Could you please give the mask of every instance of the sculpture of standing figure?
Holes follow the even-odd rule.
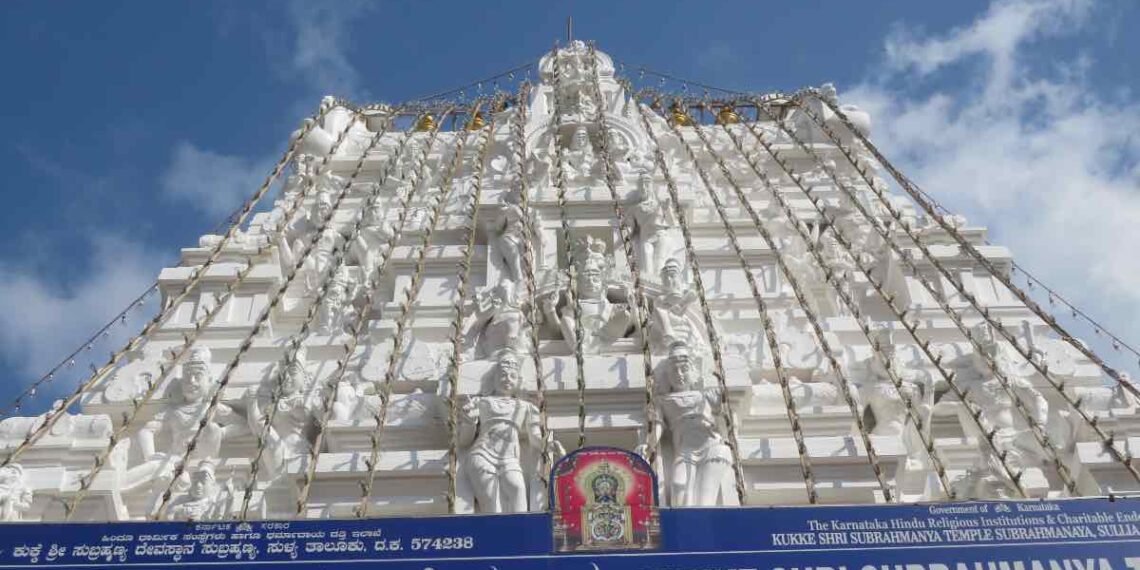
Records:
[[[265,473],[270,480],[298,470],[311,453],[310,428],[314,427],[321,412],[320,397],[312,390],[313,378],[307,370],[306,354],[302,347],[286,362],[274,415],[265,439],[267,453],[263,457]],[[246,392],[247,412],[251,430],[259,434],[263,429],[262,425],[270,410],[264,408],[272,402],[272,390],[269,384],[264,384],[259,388],[251,388]]]
[[[523,211],[520,205],[521,200],[520,195],[521,189],[517,188],[503,195],[503,208],[493,226],[494,246],[502,261],[506,277],[517,283],[522,283],[525,278],[523,257],[526,253],[526,236],[530,233],[527,228],[527,223],[532,228],[541,228],[541,221],[536,212],[532,211],[528,220],[528,212]],[[541,240],[541,232],[535,232],[534,238]]]
[[[651,177],[648,172],[643,172],[639,175],[636,201],[631,208],[631,220],[640,250],[639,255],[640,270],[643,275],[657,275],[661,273],[666,260],[675,257],[682,248],[676,238],[676,221],[666,204],[659,202],[652,185]]]
[[[702,388],[698,369],[688,346],[683,342],[675,342],[669,349],[668,359],[662,363],[664,378],[659,378],[657,385],[667,392],[657,395],[657,405],[664,422],[657,424],[657,432],[649,436],[659,441],[666,430],[671,434],[672,464],[669,470],[669,491],[670,503],[673,507],[690,506],[713,506],[729,504],[736,495],[733,490],[732,455],[720,432],[718,418],[721,408],[719,387]],[[643,444],[637,451],[644,456],[647,449]]]
[[[519,359],[513,352],[506,351],[499,356],[493,380],[494,387],[482,395],[472,397],[461,407],[460,444],[466,447],[462,456],[463,481],[469,486],[468,494],[473,495],[478,511],[486,513],[508,513],[527,512],[529,504],[536,506],[533,497],[528,496],[528,479],[535,477],[543,444],[550,447],[557,456],[565,453],[549,433],[544,443],[538,407],[518,397],[517,393],[521,379]],[[530,487],[531,496],[538,490],[533,482]]]
[[[346,266],[342,265],[334,274],[317,313],[317,331],[324,335],[332,335],[344,333],[356,318],[356,309],[353,304],[357,292],[357,288]]]
[[[10,464],[0,468],[0,521],[6,522],[21,521],[24,513],[31,509],[33,494],[27,485],[23,468],[17,464]]]
[[[365,278],[367,279],[379,264],[383,253],[393,232],[391,227],[386,218],[386,206],[379,200],[375,200],[363,214],[363,222],[353,242],[349,247],[349,258],[364,269]]]
[[[702,354],[707,353],[707,344],[699,317],[689,313],[689,309],[697,299],[696,293],[689,287],[682,275],[680,261],[670,257],[661,270],[662,292],[653,298],[651,331],[655,351],[663,353],[675,342],[683,342],[695,352]]]

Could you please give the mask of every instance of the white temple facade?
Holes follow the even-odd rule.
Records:
[[[294,137],[288,177],[272,206],[259,209],[229,235],[206,235],[158,276],[166,311],[157,326],[64,411],[0,421],[0,519],[14,521],[274,518],[317,518],[544,510],[551,461],[581,445],[619,446],[652,459],[664,506],[847,504],[1134,493],[1140,487],[1128,453],[1140,432],[1137,401],[1012,293],[993,272],[1008,272],[1012,254],[959,216],[941,224],[887,183],[885,171],[860,140],[872,130],[868,114],[838,102],[829,85],[809,97],[755,99],[751,108],[709,108],[713,120],[701,121],[687,104],[631,93],[607,55],[576,42],[541,59],[538,81],[513,97],[488,97],[473,108],[355,107],[330,98]],[[973,259],[952,234],[963,237],[989,262]]]

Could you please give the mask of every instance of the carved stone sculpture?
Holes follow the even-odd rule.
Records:
[[[528,329],[527,319],[518,297],[515,283],[510,280],[504,280],[486,294],[480,296],[472,306],[474,313],[468,321],[467,341],[468,352],[476,358],[496,358],[502,350],[511,350],[517,352],[526,352],[530,345],[525,341]]]
[[[266,452],[263,456],[263,472],[270,480],[298,470],[311,452],[310,430],[314,427],[321,413],[320,397],[313,389],[314,381],[307,369],[306,351],[302,348],[286,363],[274,414],[265,440]],[[271,384],[264,384],[257,388],[250,388],[245,397],[250,428],[255,433],[261,433],[264,420],[271,411],[266,407],[271,405],[274,388]]]
[[[575,262],[579,265],[576,288],[577,298],[581,313],[580,331],[567,295],[564,303],[558,308],[561,291],[557,291],[543,300],[543,310],[547,319],[559,326],[569,347],[576,347],[580,335],[583,352],[597,353],[627,333],[631,325],[628,306],[610,301],[607,280],[609,267],[602,242],[586,239]]]
[[[316,316],[317,320],[317,331],[321,334],[328,335],[345,333],[347,329],[356,320],[356,308],[352,305],[357,293],[357,287],[347,267],[342,265],[334,274]]]
[[[226,518],[228,514],[228,503],[233,490],[219,484],[216,478],[214,464],[210,461],[204,461],[191,473],[189,487],[184,494],[172,500],[167,511],[167,518],[171,520],[198,521],[220,520]]]
[[[10,464],[0,468],[0,521],[11,522],[22,520],[23,514],[32,508],[33,493],[27,484],[23,468],[18,464]]]
[[[677,235],[677,226],[675,218],[667,205],[658,201],[650,176],[646,171],[639,175],[637,192],[634,204],[630,208],[631,217],[640,252],[638,261],[642,275],[653,276],[661,274],[665,261],[671,258],[683,258],[680,254],[683,249]]]
[[[671,506],[712,506],[728,504],[736,497],[733,484],[731,451],[721,435],[718,419],[720,405],[720,387],[702,387],[702,382],[689,347],[684,342],[676,342],[669,350],[668,359],[660,365],[662,373],[657,382],[663,389],[656,402],[664,423],[658,425],[658,433],[649,435],[659,441],[666,430],[670,435],[672,461],[668,473],[668,492]],[[644,446],[637,450],[644,456]]]
[[[536,473],[538,458],[545,443],[557,456],[562,454],[561,446],[551,438],[544,442],[541,428],[538,407],[519,398],[517,394],[521,380],[519,358],[511,352],[505,352],[499,356],[493,379],[493,387],[480,395],[469,398],[460,409],[460,442],[463,447],[462,459],[466,491],[472,495],[478,512],[489,513],[504,513],[525,512],[534,502],[528,493],[536,491],[534,482],[528,482]]]
[[[652,298],[652,321],[650,326],[651,338],[655,352],[664,353],[676,342],[683,342],[695,352],[703,354],[708,353],[708,344],[705,337],[704,327],[699,316],[693,312],[697,298],[696,294],[684,279],[679,260],[669,259],[661,270],[662,292]]]
[[[587,182],[596,176],[599,164],[599,160],[594,151],[586,127],[580,125],[573,131],[568,148],[563,151],[563,165],[566,170],[566,181],[570,183],[582,183]]]
[[[872,435],[902,437],[908,454],[907,469],[919,469],[923,467],[927,459],[918,429],[913,422],[907,419],[908,406],[913,409],[916,419],[922,423],[925,437],[929,437],[934,404],[934,387],[932,378],[924,371],[914,369],[904,362],[894,343],[889,329],[879,329],[875,336],[882,354],[889,363],[889,368],[900,379],[900,387],[896,387],[891,379],[887,368],[879,358],[873,357],[865,361],[868,378],[860,392],[865,405],[865,411],[873,420]]]
[[[503,207],[494,223],[492,232],[494,237],[493,250],[501,261],[507,278],[517,283],[523,283],[525,278],[523,257],[526,253],[526,237],[528,233],[526,225],[530,224],[532,228],[541,228],[541,220],[536,211],[530,211],[530,220],[520,206],[520,188],[503,195]],[[536,231],[534,235],[536,240],[541,240],[541,232]],[[532,249],[536,249],[539,242],[532,244]]]

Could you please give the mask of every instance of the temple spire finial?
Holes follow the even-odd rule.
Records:
[[[573,41],[573,29],[572,16],[567,16],[567,42],[568,44]]]

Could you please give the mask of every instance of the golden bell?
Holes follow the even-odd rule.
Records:
[[[725,106],[717,113],[716,123],[719,125],[726,125],[741,123],[741,118],[731,106]]]
[[[692,126],[693,122],[690,116],[685,111],[679,102],[676,102],[670,107],[671,117],[670,121],[677,126]]]
[[[432,115],[429,113],[420,118],[415,129],[418,132],[422,132],[435,130],[436,126],[436,123]]]
[[[466,130],[471,131],[476,131],[485,127],[486,123],[481,111],[476,111],[472,117],[465,126]]]

